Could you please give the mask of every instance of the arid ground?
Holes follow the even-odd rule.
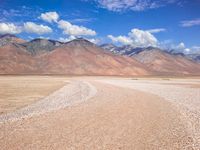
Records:
[[[150,149],[173,149],[200,149],[200,78],[130,78],[108,77],[72,77],[28,76],[0,76],[0,141],[1,149],[5,150],[12,149],[20,150],[35,149],[67,149],[72,150],[76,149],[91,150],[98,149],[102,150],[119,149],[135,150]]]
[[[12,76],[8,77],[4,76],[0,76],[0,114],[5,113],[21,108],[38,100],[39,100],[44,97],[47,96],[58,89],[67,84],[63,78],[59,77],[61,78],[51,77],[52,78],[41,76],[42,77],[32,76]]]

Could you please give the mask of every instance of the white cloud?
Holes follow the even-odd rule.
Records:
[[[119,36],[115,37],[111,35],[108,35],[108,39],[109,38],[113,41],[111,42],[118,43],[119,43],[127,45],[132,45],[133,44],[133,40],[126,36]]]
[[[76,37],[71,35],[72,36],[70,36],[67,38],[60,37],[59,40],[59,41],[64,42],[68,42],[72,40],[76,39]]]
[[[50,23],[53,22],[57,22],[59,18],[59,14],[58,16],[57,12],[45,12],[47,13],[42,13],[39,18]]]
[[[148,32],[153,33],[157,33],[166,31],[166,29],[164,28],[156,28],[158,29],[153,29],[147,30]]]
[[[92,22],[92,21],[97,19],[94,18],[78,18],[70,20],[70,22],[75,23],[85,23]]]
[[[99,5],[99,6],[107,9],[111,11],[115,11],[118,12],[126,10],[141,11],[143,11],[147,9],[153,9],[165,6],[166,5],[178,2],[180,0],[93,0],[96,1]]]
[[[130,33],[129,34],[129,38],[130,36],[132,40],[133,39],[134,44],[138,46],[146,46],[144,47],[151,46],[157,46],[158,41],[155,36],[150,33],[150,32],[137,29],[132,29]]]
[[[111,35],[108,35],[108,39],[109,37],[114,43],[118,43],[126,45],[131,45],[137,47],[141,47],[156,46],[158,45],[158,41],[155,36],[150,33],[150,32],[138,29],[132,29],[131,32],[128,33],[128,36],[119,36],[115,37]]]
[[[59,41],[64,42],[68,42],[77,38],[79,38],[72,35],[67,38],[60,37],[59,40]],[[91,38],[84,38],[87,40],[95,44],[97,44],[101,41],[99,39]]]
[[[120,36],[122,35],[115,37],[111,35],[108,35],[108,39],[109,38],[115,43],[119,43],[125,45],[131,45],[137,47],[141,47],[156,46],[158,45],[158,41],[155,36],[150,33],[150,32],[138,29],[132,29],[131,32],[129,32],[128,36]]]
[[[194,46],[190,48],[190,50],[191,48],[190,53],[196,54],[200,54],[200,46]]]
[[[187,48],[185,48],[184,51],[184,53],[190,53],[191,49]]]
[[[190,27],[200,25],[200,17],[199,19],[189,20],[182,21],[181,24],[182,27]]]
[[[47,39],[47,40],[51,38],[49,37],[40,36],[37,38],[43,39]]]
[[[95,44],[97,44],[101,41],[99,39],[89,38],[87,38],[85,39]]]
[[[63,29],[63,33],[67,35],[82,36],[95,36],[96,34],[96,32],[95,31],[82,26],[74,25],[69,22],[64,20],[60,20],[58,23],[58,27],[61,29]]]
[[[177,49],[181,49],[181,50],[185,49],[185,45],[182,41],[181,44],[180,42],[176,48]]]
[[[40,35],[43,34],[51,33],[52,31],[53,30],[49,27],[44,25],[39,24],[41,25],[36,24],[32,22],[28,22],[24,23],[24,30],[29,33],[35,33]]]
[[[186,54],[190,53],[191,51],[191,49],[186,47],[184,43],[182,42],[180,43],[176,46],[174,48],[176,51],[185,53]]]
[[[193,46],[192,49],[195,50],[200,51],[200,46]]]
[[[16,34],[21,33],[21,27],[19,27],[15,25],[12,23],[0,23],[0,34]]]
[[[179,44],[175,44],[172,40],[168,40],[167,42],[163,41],[165,42],[160,42],[159,48],[160,47],[163,49],[174,50],[175,52],[187,54],[198,54],[196,53],[200,54],[200,46],[197,46],[187,47],[185,43],[181,42]]]

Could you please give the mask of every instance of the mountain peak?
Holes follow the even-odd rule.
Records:
[[[4,35],[0,35],[0,38],[17,38],[15,35],[11,34],[2,34]]]
[[[19,38],[12,34],[3,34],[5,35],[0,35],[0,46],[8,45],[9,44],[23,43],[26,41],[24,40]]]
[[[38,38],[36,39],[35,39],[29,42],[27,42],[21,45],[27,48],[26,49],[30,52],[30,53],[35,54],[48,51],[51,51],[56,48],[62,45],[63,43],[58,41],[46,39]]]
[[[111,43],[109,43],[100,45],[102,47],[117,47],[115,45]]]
[[[77,38],[73,40],[66,43],[67,45],[72,46],[95,46],[95,44],[91,42],[86,39],[82,38]]]

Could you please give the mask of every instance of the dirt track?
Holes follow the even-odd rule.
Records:
[[[120,87],[119,85],[121,81],[117,83],[114,81],[119,86],[117,86],[100,81],[86,80],[96,88],[97,92],[92,98],[77,105],[71,105],[56,111],[48,112],[38,115],[12,122],[5,122],[0,125],[0,144],[2,149],[71,149],[115,149],[165,149],[199,149],[197,140],[188,123],[187,117],[177,105],[172,101],[167,100],[162,97],[156,96],[156,93],[146,91],[142,92],[137,90],[140,88],[134,89],[124,83],[124,87]],[[159,85],[164,87],[167,85]]]

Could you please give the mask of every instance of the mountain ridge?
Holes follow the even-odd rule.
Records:
[[[37,53],[34,55],[25,47],[20,44],[14,44],[10,45],[10,44],[0,47],[0,57],[2,58],[0,61],[0,74],[45,74],[76,75],[150,75],[151,71],[143,65],[134,59],[122,56],[116,56],[111,53],[104,50],[92,43],[87,40],[83,39],[76,39],[69,42],[62,44],[58,47],[54,47],[52,51],[48,50],[49,51],[41,50],[45,53]],[[49,45],[49,39],[46,45],[46,39],[43,46]],[[30,41],[31,43],[36,41]]]
[[[137,75],[141,76],[146,75],[200,75],[200,65],[192,61],[187,59],[183,56],[179,55],[173,55],[169,52],[165,52],[160,49],[152,47],[142,48],[137,48],[133,49],[129,46],[125,46],[121,48],[127,48],[130,50],[119,53],[114,53],[114,51],[106,50],[99,46],[83,38],[78,38],[71,41],[65,43],[54,40],[37,38],[30,41],[25,41],[21,42],[15,41],[8,42],[2,46],[0,46],[0,74],[51,74],[74,75],[123,75],[121,76]],[[108,47],[112,48],[116,45],[109,45]],[[147,61],[151,56],[151,61]],[[8,37],[13,38],[12,35]],[[116,50],[119,52],[120,49]],[[185,65],[186,67],[182,66]]]
[[[100,47],[113,53],[116,54],[128,56],[132,56],[139,53],[143,51],[146,51],[155,49],[159,49],[159,50],[169,54],[177,56],[175,55],[177,55],[185,57],[190,60],[194,61],[198,63],[200,62],[200,54],[185,54],[182,52],[176,51],[172,49],[170,50],[161,49],[157,47],[134,47],[129,45],[121,46],[119,47],[112,44],[113,46],[114,47],[110,48],[106,45],[111,45],[109,44],[103,44],[101,45],[100,46]]]

